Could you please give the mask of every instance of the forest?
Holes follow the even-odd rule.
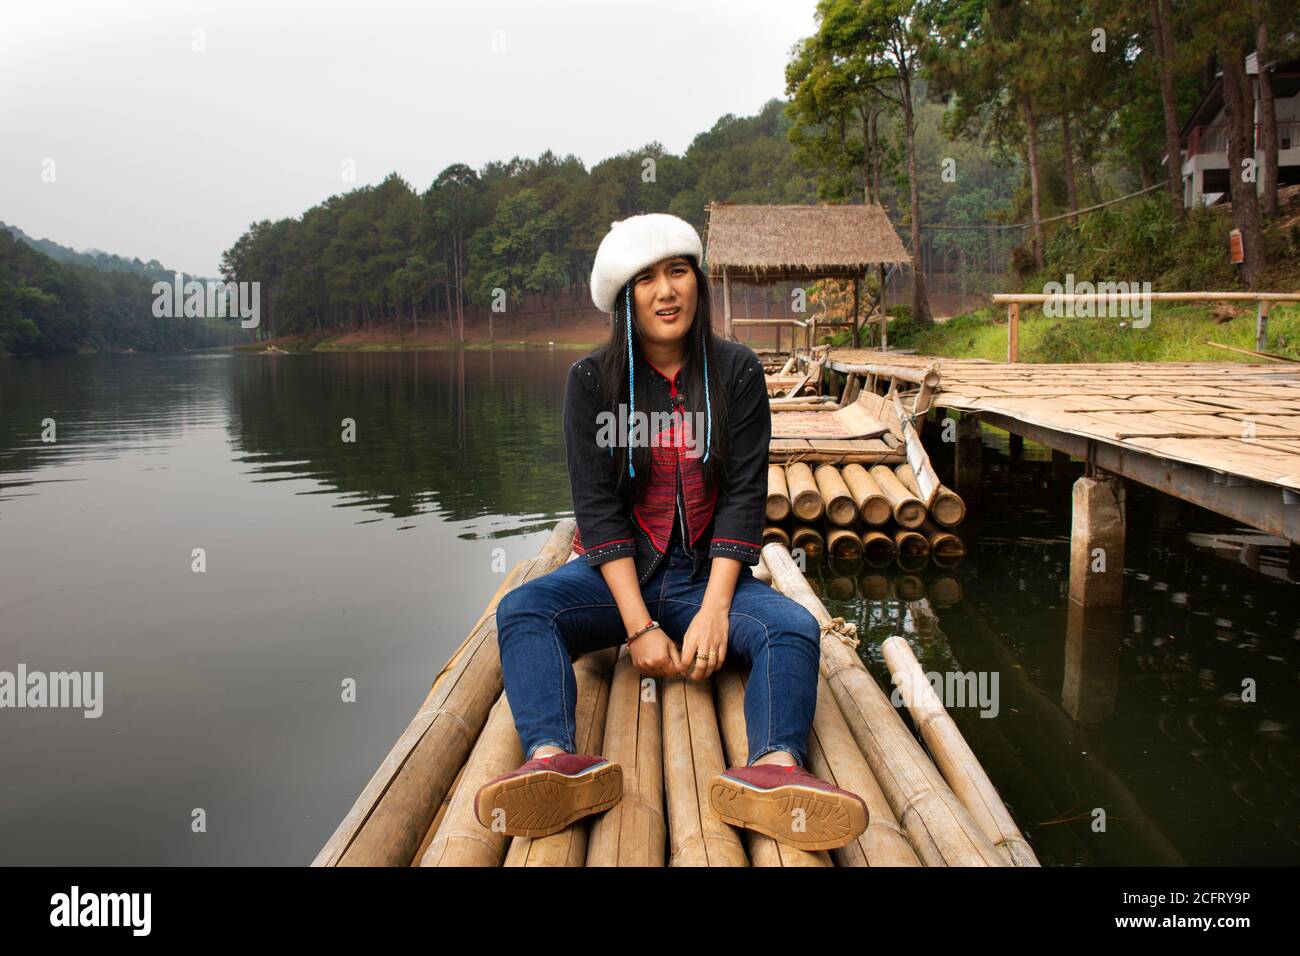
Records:
[[[0,224],[0,354],[37,355],[82,351],[174,351],[225,346],[245,339],[237,324],[212,319],[190,318],[160,320],[153,316],[153,280],[173,281],[173,275],[155,261],[147,263],[105,254],[78,253],[47,240],[33,240]]]
[[[1006,291],[1056,276],[1062,252],[1079,261],[1104,261],[1087,244],[1105,239],[1085,229],[1087,208],[1143,192],[1140,221],[1175,239],[1161,247],[1195,250],[1213,230],[1183,210],[1179,165],[1180,127],[1222,71],[1229,166],[1253,165],[1253,106],[1247,57],[1272,65],[1300,55],[1300,0],[1151,0],[1147,2],[1036,0],[820,0],[812,34],[793,43],[785,71],[785,98],[768,101],[754,116],[724,115],[677,156],[655,140],[587,166],[575,156],[553,153],[490,162],[478,169],[452,162],[424,186],[396,175],[328,197],[297,217],[255,222],[222,254],[224,279],[261,283],[261,338],[441,324],[452,340],[465,340],[466,307],[481,315],[588,310],[585,289],[596,247],[612,221],[646,211],[672,212],[704,231],[708,203],[881,203],[914,257],[955,260],[964,286],[968,269],[992,271]],[[140,342],[136,347],[174,347],[182,331],[135,321],[135,285],[66,263],[41,265],[7,247],[0,255],[0,348],[63,350],[76,343]],[[1254,289],[1266,281],[1267,223],[1278,214],[1278,175],[1270,70],[1261,70],[1261,194],[1232,178],[1231,221],[1242,234],[1246,262],[1215,280]],[[933,316],[922,267],[908,276],[909,318],[923,328]],[[1196,262],[1163,272],[1192,284],[1205,273]]]
[[[552,154],[490,163],[480,170],[453,163],[421,189],[392,174],[384,182],[331,197],[296,218],[254,223],[226,253],[222,265],[226,278],[264,282],[265,337],[393,323],[418,331],[420,321],[442,321],[452,337],[464,337],[465,304],[507,312],[539,297],[556,312],[579,304],[596,246],[612,220],[643,212],[667,210],[704,229],[707,203],[882,202],[913,251],[928,233],[932,249],[961,256],[986,240],[979,228],[1025,223],[1010,254],[1019,279],[1044,270],[1049,239],[1078,229],[1078,209],[1167,183],[1166,219],[1183,218],[1177,163],[1163,163],[1166,150],[1179,148],[1179,125],[1223,69],[1232,159],[1244,158],[1247,118],[1240,94],[1247,55],[1256,50],[1271,61],[1296,53],[1297,5],[1289,0],[1258,0],[1249,3],[975,0],[942,3],[895,0],[822,0],[814,33],[794,46],[786,70],[786,100],[771,100],[755,117],[724,116],[678,157],[655,141],[586,167],[574,157]],[[1232,216],[1246,237],[1245,285],[1257,280],[1262,217],[1276,212],[1277,172],[1274,163],[1261,198],[1244,188]],[[923,279],[912,282],[911,317],[924,326],[932,317]]]

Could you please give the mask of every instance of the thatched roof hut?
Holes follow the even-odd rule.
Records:
[[[854,279],[854,335],[857,339],[858,281],[872,269],[882,269],[886,264],[910,263],[911,259],[880,205],[741,205],[713,203],[709,204],[705,255],[710,277],[723,279],[724,330],[728,339],[733,337],[730,286],[732,278],[761,285],[782,281],[814,281],[821,278]],[[737,320],[747,324],[787,322],[791,320]]]

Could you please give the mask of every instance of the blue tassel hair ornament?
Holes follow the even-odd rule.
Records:
[[[633,463],[633,452],[631,436],[635,409],[635,367],[632,340],[632,284],[630,280],[625,287],[625,321],[627,340],[627,352],[629,384],[628,448],[627,452],[629,477],[635,477],[635,469]],[[709,385],[709,372],[707,350],[707,331],[700,331],[706,411],[706,450],[701,462],[708,463],[711,448],[712,414]],[[614,451],[611,445],[610,454]]]
[[[632,318],[631,303],[633,294],[631,280],[625,286],[625,319],[627,338],[627,354],[629,381],[629,404],[627,458],[630,477],[635,477],[635,471],[633,463],[633,450],[631,437],[633,418],[635,410],[634,363],[632,341]]]

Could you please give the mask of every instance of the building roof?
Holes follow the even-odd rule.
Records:
[[[1211,123],[1223,107],[1223,81],[1220,69],[1211,84],[1180,130],[1180,137],[1185,140],[1195,126]],[[1268,64],[1268,70],[1272,77],[1274,96],[1280,98],[1292,96],[1300,89],[1300,60],[1273,61]],[[1257,54],[1252,52],[1245,60],[1247,76],[1258,76],[1258,63]]]
[[[859,274],[879,264],[906,263],[912,261],[882,206],[861,204],[815,205],[745,205],[710,203],[706,240],[706,259],[710,274],[718,277],[725,267],[729,275],[773,281],[783,278],[816,275]]]

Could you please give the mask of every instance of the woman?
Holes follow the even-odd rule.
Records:
[[[692,226],[676,216],[650,213],[614,223],[597,252],[590,286],[597,309],[614,314],[610,341],[569,368],[564,413],[566,452],[578,529],[573,548],[581,557],[506,594],[495,613],[505,688],[527,761],[515,771],[489,781],[478,792],[475,810],[482,825],[513,835],[542,837],[618,802],[622,793],[622,768],[598,755],[575,753],[575,681],[570,658],[627,641],[633,663],[643,675],[706,681],[731,657],[751,667],[744,703],[749,749],[747,766],[730,768],[710,781],[710,803],[721,819],[808,851],[843,846],[866,829],[868,808],[859,796],[826,783],[803,769],[817,694],[820,626],[806,609],[753,577],[750,567],[759,560],[766,496],[771,419],[762,365],[749,347],[714,337],[700,238]]]

